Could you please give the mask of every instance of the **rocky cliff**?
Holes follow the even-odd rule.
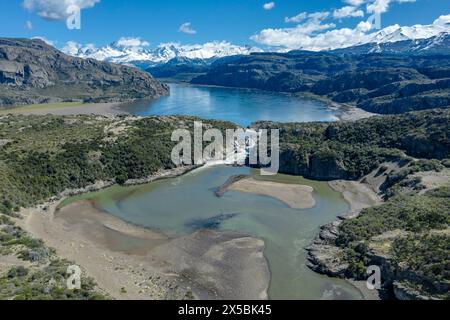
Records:
[[[168,87],[152,78],[149,74],[134,68],[88,59],[77,58],[66,55],[42,41],[37,39],[33,40],[23,39],[10,39],[0,38],[0,106],[12,106],[41,103],[65,101],[110,102],[119,102],[145,98],[149,99],[156,98],[169,93]]]
[[[299,175],[318,180],[351,179],[355,180],[361,178],[379,166],[383,161],[404,156],[442,160],[450,157],[450,109],[438,109],[418,112],[412,112],[399,115],[379,116],[352,122],[324,123],[290,123],[286,124],[263,121],[253,124],[254,129],[280,129],[280,172],[288,174]]]

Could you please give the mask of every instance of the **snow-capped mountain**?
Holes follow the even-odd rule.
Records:
[[[73,42],[68,42],[62,51],[70,55],[85,58],[91,58],[99,60],[122,64],[136,65],[144,68],[165,63],[175,58],[182,58],[208,60],[235,55],[247,55],[254,52],[263,52],[260,48],[248,46],[237,46],[225,41],[221,42],[209,42],[204,44],[188,45],[183,45],[176,43],[164,43],[153,49],[150,49],[148,42],[133,38],[123,38],[104,47],[96,49],[94,45],[87,45],[83,46]]]
[[[450,54],[450,32],[444,32],[430,38],[423,39],[409,40],[382,42],[374,42],[342,49],[332,51],[338,53],[355,54],[378,53],[408,54]]]
[[[397,25],[387,27],[379,31],[369,35],[361,44],[370,43],[387,43],[408,40],[426,39],[437,36],[442,33],[446,33],[450,32],[450,23],[444,23],[440,25],[432,24],[434,25],[425,25],[405,26],[401,27]]]
[[[201,44],[187,45],[176,43],[164,43],[152,49],[149,43],[139,38],[122,38],[117,41],[98,49],[94,44],[83,45],[73,42],[68,42],[62,51],[70,55],[83,58],[91,58],[103,61],[137,66],[145,69],[166,63],[175,58],[185,58],[193,60],[202,60],[208,63],[220,58],[237,55],[246,55],[264,51],[257,47],[235,45],[225,41],[218,41]],[[418,41],[435,37],[434,41],[438,41],[439,35],[450,33],[450,15],[438,17],[431,25],[420,25],[406,26],[392,25],[377,31],[367,30],[363,28],[352,30],[354,37],[343,37],[346,41],[341,41],[330,45],[326,50],[340,50],[346,48],[350,51],[356,47],[366,50],[379,51],[389,51],[392,43],[401,43],[405,41]],[[303,44],[298,50],[308,50],[319,51],[324,49],[319,47],[312,49]],[[270,50],[280,52],[290,51],[286,48],[278,47]],[[404,49],[411,51],[413,47]],[[400,50],[393,48],[393,52]]]

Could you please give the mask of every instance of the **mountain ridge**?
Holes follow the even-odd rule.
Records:
[[[219,41],[210,42],[200,45],[196,44],[192,45],[183,45],[176,43],[165,43],[161,44],[154,49],[147,48],[147,44],[140,41],[136,43],[119,40],[98,49],[92,46],[82,46],[72,43],[61,50],[67,54],[82,58],[89,58],[121,64],[128,64],[146,68],[160,64],[166,63],[173,59],[177,58],[200,59],[206,61],[210,61],[227,56],[238,55],[246,55],[255,52],[262,52],[261,48],[253,47],[248,45],[242,46],[234,45],[226,41],[218,42]]]
[[[156,98],[169,93],[169,87],[154,79],[151,75],[136,68],[102,62],[92,59],[84,59],[68,56],[55,48],[38,39],[24,39],[0,38],[0,106],[14,106],[40,103],[78,101],[89,102],[122,102],[145,98]]]

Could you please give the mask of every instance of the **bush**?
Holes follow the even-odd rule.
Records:
[[[28,275],[29,271],[28,269],[22,266],[18,266],[13,268],[8,271],[7,276],[8,278],[13,279],[11,278],[23,277],[27,275]]]

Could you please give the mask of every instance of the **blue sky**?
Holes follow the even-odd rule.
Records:
[[[123,37],[139,37],[148,41],[154,46],[162,42],[199,43],[216,40],[223,40],[238,44],[246,44],[259,45],[250,37],[266,29],[279,29],[296,27],[291,23],[287,23],[284,18],[295,16],[300,13],[329,12],[328,22],[333,24],[335,28],[355,28],[360,21],[367,20],[367,2],[378,1],[389,3],[389,8],[382,15],[382,26],[394,25],[431,24],[438,16],[450,14],[449,1],[443,0],[274,0],[274,6],[268,5],[269,10],[264,10],[263,5],[272,1],[247,0],[82,0],[1,0],[0,5],[0,36],[11,37],[28,37],[40,36],[55,42],[58,47],[70,40],[82,43],[91,43],[101,46]],[[65,2],[69,3],[76,2],[93,6],[82,10],[82,30],[67,30],[64,20],[51,20],[41,17],[53,10],[61,10],[60,5]],[[333,10],[361,2],[355,9],[364,11],[364,17],[350,17],[342,19],[332,19]],[[189,33],[180,32],[179,27],[185,23],[191,23],[189,30],[196,30]],[[271,44],[269,40],[262,41],[261,45]],[[28,11],[24,6],[24,1],[28,1]]]

